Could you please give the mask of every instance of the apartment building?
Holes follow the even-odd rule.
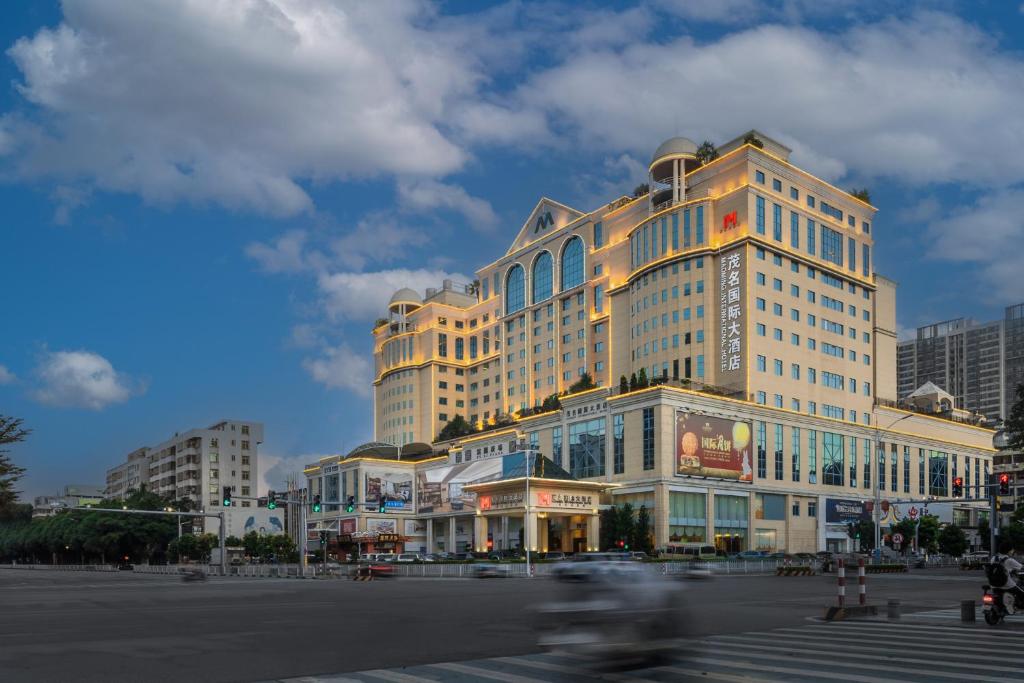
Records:
[[[897,358],[899,399],[903,399],[921,385],[931,382],[954,396],[955,407],[982,414],[993,421],[1005,418],[1014,402],[1016,386],[1024,381],[1024,303],[1006,307],[1003,319],[983,323],[967,318],[960,318],[918,327],[915,338],[898,343]]]

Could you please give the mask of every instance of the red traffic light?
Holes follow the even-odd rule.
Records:
[[[999,495],[1009,495],[1009,489],[1010,475],[1007,473],[1001,473],[999,476]]]

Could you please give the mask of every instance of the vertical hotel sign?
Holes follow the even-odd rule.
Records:
[[[720,367],[720,384],[726,384],[738,381],[737,374],[743,371],[743,329],[745,312],[742,288],[743,268],[742,256],[743,252],[741,248],[720,257],[719,288],[720,309],[719,313]]]

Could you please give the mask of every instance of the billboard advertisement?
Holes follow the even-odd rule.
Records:
[[[397,520],[394,518],[368,518],[366,522],[366,530],[369,532],[393,534],[397,534]]]
[[[745,303],[743,293],[745,291],[744,246],[720,256],[717,281],[718,289],[719,362],[716,382],[720,385],[735,388],[745,386],[745,332],[746,318]]]
[[[858,500],[836,499],[830,498],[826,500],[826,522],[830,524],[844,524],[855,523],[862,519],[870,519],[870,512],[869,508],[864,501]]]
[[[421,520],[408,519],[404,521],[404,535],[410,537],[418,537],[426,535],[426,521]]]
[[[364,492],[364,501],[369,504],[378,503],[383,496],[386,507],[390,510],[411,512],[413,508],[412,491],[412,475],[409,471],[364,470],[365,487]]]
[[[679,411],[676,416],[676,438],[675,451],[677,475],[698,476],[737,480],[743,482],[752,482],[751,447],[751,423]]]
[[[422,469],[417,472],[417,511],[421,514],[457,512],[476,512],[476,494],[463,490],[464,485],[501,477],[503,458],[489,458],[466,463]]]

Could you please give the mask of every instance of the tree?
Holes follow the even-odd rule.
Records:
[[[625,375],[621,375],[619,382],[619,393],[622,394],[628,393],[630,390],[629,383]]]
[[[645,552],[649,555],[654,555],[653,543],[650,526],[650,516],[645,505],[642,504],[639,509],[633,531],[631,546],[632,550]]]
[[[618,521],[617,512],[614,505],[605,509],[601,510],[599,517],[599,539],[600,549],[607,550],[615,547],[618,538],[617,527]]]
[[[437,441],[444,441],[470,435],[474,433],[474,428],[465,419],[462,415],[456,415],[446,423],[437,436]]]
[[[568,392],[571,394],[580,392],[596,388],[596,385],[592,377],[588,372],[584,372],[584,374],[574,383],[568,388]]]
[[[933,515],[925,515],[920,518],[919,525],[917,532],[919,544],[919,548],[931,553],[937,552],[938,546],[939,521],[937,517]]]
[[[968,546],[966,535],[963,530],[954,524],[948,524],[939,531],[937,539],[938,548],[940,552],[954,557],[958,557],[964,554]]]
[[[646,182],[635,187],[632,194],[633,198],[638,198],[648,193],[649,191],[649,186]]]
[[[912,541],[915,537],[916,521],[905,518],[891,527],[891,534],[900,533],[904,539],[902,546],[905,549],[910,548]]]
[[[639,384],[636,372],[631,374],[629,382],[629,390],[633,391],[639,388]]]
[[[986,551],[991,551],[991,537],[990,539],[991,530],[988,519],[987,517],[981,517],[977,527],[977,531],[979,535],[982,549]]]
[[[625,541],[626,544],[630,544],[635,534],[635,524],[634,511],[631,503],[628,502],[617,508],[617,527],[616,525],[617,537],[615,540],[615,547],[618,547],[618,540]]]
[[[648,387],[650,383],[645,368],[641,368],[638,375],[637,383],[639,388],[643,388]]]
[[[235,536],[231,535],[226,537],[225,542],[225,547],[242,547],[242,540]]]
[[[705,140],[698,148],[696,154],[697,161],[702,165],[706,164],[718,158],[719,155],[715,146],[709,141]]]
[[[850,195],[866,203],[870,204],[870,191],[866,188],[851,188],[849,192]]]
[[[762,149],[764,146],[762,141],[752,132],[746,135],[743,142],[746,144],[749,144],[757,148]]]
[[[1009,448],[1019,451],[1024,451],[1024,381],[1016,387],[1016,400],[1008,415],[1004,426],[1007,437],[1009,441]]]
[[[25,470],[12,462],[7,456],[8,450],[0,447],[0,511],[14,504],[17,500],[19,492],[14,487],[16,483],[22,476]],[[24,441],[31,431],[23,428],[21,419],[0,415],[0,446]]]
[[[848,524],[847,528],[848,534],[851,539],[859,540],[859,546],[861,550],[872,550],[874,547],[874,524],[872,520],[868,519],[861,519],[856,522]]]

